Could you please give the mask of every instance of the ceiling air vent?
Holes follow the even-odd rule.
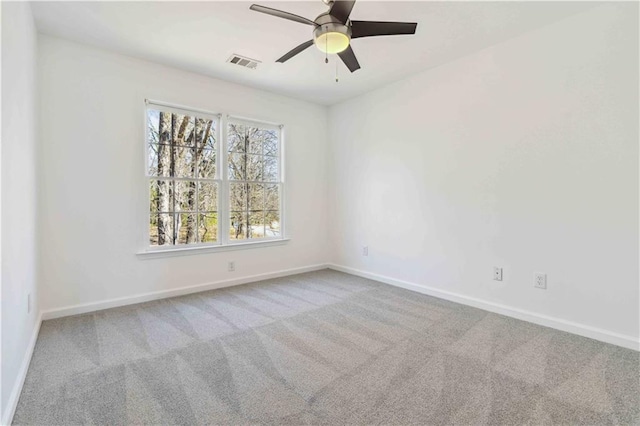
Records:
[[[236,54],[232,54],[227,61],[227,62],[251,69],[256,69],[260,61],[241,56]]]

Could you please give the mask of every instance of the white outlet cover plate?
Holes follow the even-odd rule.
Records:
[[[547,281],[546,274],[542,273],[535,273],[534,276],[534,287],[541,289],[546,289],[547,287]]]
[[[503,272],[502,268],[498,267],[494,267],[493,278],[496,281],[502,281],[503,279]]]

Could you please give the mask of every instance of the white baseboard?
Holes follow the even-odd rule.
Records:
[[[19,371],[8,401],[6,409],[1,422],[2,425],[11,425],[19,399],[26,377],[37,339],[42,321],[42,313],[40,313],[36,321],[32,334]]]
[[[479,299],[437,289],[420,284],[405,281],[336,264],[329,264],[328,267],[335,270],[366,278],[439,298],[478,308],[488,311],[563,331],[638,351],[640,350],[640,341],[636,338],[589,326],[565,320],[507,306]]]
[[[97,302],[75,305],[56,309],[48,310],[42,312],[42,319],[45,320],[86,313],[116,307],[146,302],[160,299],[190,294],[210,290],[234,286],[268,279],[281,277],[328,268],[327,264],[318,264],[308,266],[242,277],[202,284],[141,294]]]
[[[638,351],[640,347],[640,341],[635,338],[565,320],[518,309],[491,302],[437,289],[423,285],[400,280],[385,276],[335,264],[318,264],[305,267],[296,268],[185,287],[148,293],[98,302],[77,305],[41,312],[36,323],[15,384],[10,396],[2,421],[3,426],[11,424],[36,343],[41,323],[44,320],[79,314],[149,301],[238,285],[268,279],[275,278],[328,268],[373,280],[462,304],[582,336]]]

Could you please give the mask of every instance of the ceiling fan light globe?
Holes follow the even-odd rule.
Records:
[[[349,36],[343,33],[339,32],[323,32],[325,33],[318,34],[315,39],[314,42],[316,46],[321,52],[330,54],[334,54],[339,53],[345,50],[349,47],[350,41]]]

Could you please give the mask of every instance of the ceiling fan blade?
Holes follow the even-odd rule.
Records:
[[[312,45],[313,45],[313,40],[309,40],[309,41],[303,43],[296,47],[280,58],[275,62],[278,62],[283,63],[300,53]]]
[[[344,24],[346,23],[352,10],[356,0],[334,0],[334,1],[329,12],[330,15],[337,19]]]
[[[358,61],[350,45],[347,49],[339,53],[338,54],[347,67],[352,73],[360,68]]]
[[[287,12],[263,6],[255,4],[250,6],[251,10],[263,13],[277,17],[301,23],[314,26],[318,26],[316,23],[306,18]]]
[[[417,23],[401,22],[388,22],[366,21],[351,21],[351,28],[352,32],[351,39],[356,38],[376,36],[400,35],[405,34],[415,34]]]

